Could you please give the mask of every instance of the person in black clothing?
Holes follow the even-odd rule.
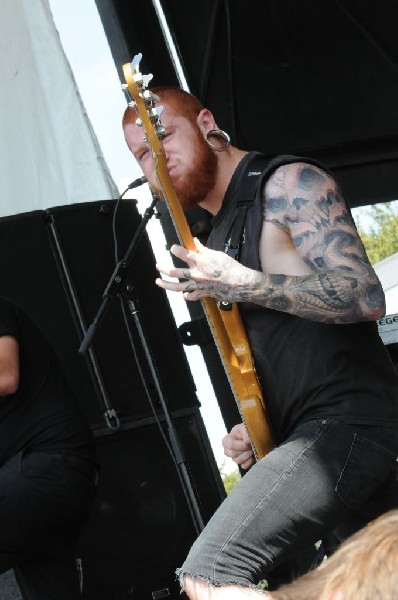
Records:
[[[23,598],[31,600],[75,600],[81,597],[78,572],[74,553],[77,540],[87,522],[95,493],[98,472],[94,437],[69,387],[56,357],[42,333],[20,308],[8,299],[0,296],[0,573],[13,569]]]
[[[397,463],[398,447],[398,417],[397,376],[378,334],[376,320],[384,316],[385,304],[382,287],[366,255],[348,207],[332,174],[315,160],[287,155],[270,158],[256,152],[247,152],[230,145],[228,136],[219,129],[212,113],[184,91],[162,87],[154,90],[160,99],[165,136],[163,143],[169,174],[184,210],[199,205],[214,215],[207,248],[197,241],[195,251],[173,246],[170,251],[188,266],[179,268],[157,265],[161,274],[178,278],[178,282],[160,278],[155,282],[163,289],[180,292],[190,301],[209,296],[228,303],[238,302],[250,343],[267,407],[276,448],[256,463],[245,427],[238,423],[223,441],[225,453],[248,471],[226,499],[199,536],[178,573],[189,598],[227,600],[263,597],[256,585],[264,578],[274,587],[281,583],[276,574],[288,569],[289,562],[323,539],[331,552],[336,545],[373,518],[398,505]],[[123,121],[125,138],[153,190],[161,196],[163,191],[155,173],[154,163],[133,109],[127,108]]]

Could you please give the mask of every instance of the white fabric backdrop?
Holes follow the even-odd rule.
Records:
[[[47,0],[0,0],[0,217],[54,206],[118,197],[118,191],[107,166],[83,105],[68,62],[63,51]]]

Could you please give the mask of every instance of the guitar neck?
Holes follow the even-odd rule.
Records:
[[[201,304],[209,325],[236,403],[239,411],[249,433],[254,454],[257,460],[269,453],[273,446],[272,437],[266,417],[266,411],[258,381],[255,373],[249,344],[246,334],[237,306],[233,304],[231,310],[221,312],[215,300],[210,297],[201,298]],[[163,194],[181,244],[188,249],[195,249],[193,238],[183,210],[179,201],[164,160],[161,156],[157,168],[158,178],[161,184]]]
[[[155,166],[161,186],[164,199],[168,207],[170,215],[173,221],[174,227],[181,245],[190,250],[194,250],[195,248],[193,237],[183,210],[177,196],[177,194],[170,178],[164,158],[155,156],[154,160],[159,164],[155,165]]]

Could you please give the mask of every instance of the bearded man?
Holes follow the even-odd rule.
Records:
[[[184,210],[198,205],[212,213],[212,231],[206,247],[196,241],[196,251],[173,245],[171,252],[188,265],[182,268],[158,266],[160,273],[179,280],[156,279],[158,287],[182,293],[189,302],[208,296],[222,301],[239,303],[264,395],[276,446],[268,455],[255,463],[245,426],[237,424],[223,440],[224,452],[248,471],[213,516],[196,541],[178,572],[183,586],[190,599],[242,600],[265,597],[256,584],[265,577],[272,584],[273,574],[321,538],[340,541],[382,513],[398,506],[396,470],[398,450],[397,376],[378,334],[376,321],[385,314],[384,292],[365,252],[348,207],[331,172],[312,159],[287,155],[272,157],[235,148],[217,124],[213,114],[191,95],[175,88],[154,89],[163,108],[162,123],[166,132],[163,143],[169,174]],[[128,108],[122,120],[126,141],[154,192],[162,194],[152,157],[132,109]],[[238,247],[231,248],[231,239],[238,239]]]

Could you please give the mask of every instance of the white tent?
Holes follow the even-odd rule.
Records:
[[[114,198],[118,197],[118,190],[111,176],[86,113],[52,18],[48,0],[1,0],[0,5],[0,72],[1,76],[0,99],[0,217],[61,205]]]
[[[386,304],[387,314],[398,313],[398,252],[392,255],[387,257],[374,265],[375,270],[379,278],[384,290],[386,298]]]

